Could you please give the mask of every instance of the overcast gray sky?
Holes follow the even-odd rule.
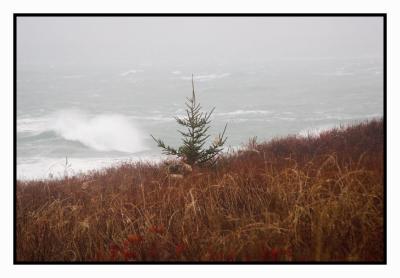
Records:
[[[147,63],[165,62],[170,63],[214,63],[263,61],[278,58],[339,58],[382,57],[383,49],[383,19],[375,17],[227,17],[222,18],[208,17],[162,17],[145,18],[141,17],[17,17],[17,55],[18,63],[27,64],[85,64],[90,63],[107,65],[114,62]]]

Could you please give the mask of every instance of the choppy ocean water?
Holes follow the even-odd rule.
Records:
[[[280,60],[257,64],[219,65],[204,66],[140,64],[136,65],[120,63],[111,66],[45,65],[38,67],[31,65],[19,65],[17,73],[17,178],[22,179],[60,177],[67,173],[73,174],[92,169],[96,169],[123,161],[148,160],[156,161],[164,158],[149,134],[163,139],[168,144],[176,146],[181,143],[174,116],[184,116],[185,98],[191,95],[191,76],[193,72],[197,97],[205,111],[216,106],[212,119],[211,135],[216,135],[227,122],[227,147],[236,148],[255,136],[261,141],[293,134],[301,136],[318,132],[335,126],[350,124],[369,119],[383,117],[383,67],[380,59],[361,59]]]

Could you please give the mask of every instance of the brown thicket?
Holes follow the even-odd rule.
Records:
[[[384,164],[383,155],[384,133],[382,120],[375,120],[352,126],[328,131],[317,137],[289,137],[259,144],[251,140],[246,149],[224,155],[213,169],[195,169],[182,179],[174,179],[168,176],[162,164],[139,163],[122,165],[82,175],[56,180],[32,181],[16,181],[16,247],[17,261],[243,261],[365,261],[378,262],[384,260]]]

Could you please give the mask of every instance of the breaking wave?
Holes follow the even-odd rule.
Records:
[[[57,133],[58,135],[67,140],[78,141],[89,147],[99,151],[118,151],[132,153],[143,151],[147,149],[143,142],[143,134],[127,117],[116,114],[106,114],[91,116],[82,112],[74,110],[64,110],[55,114],[54,120],[51,124],[51,129]]]

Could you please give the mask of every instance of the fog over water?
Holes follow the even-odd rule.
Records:
[[[17,176],[21,179],[64,175],[66,155],[71,166],[67,169],[71,174],[112,164],[120,161],[142,159],[157,160],[163,157],[151,138],[150,133],[174,147],[181,143],[174,116],[184,116],[184,98],[191,95],[191,76],[193,73],[198,99],[206,111],[216,106],[212,119],[211,134],[216,135],[228,121],[227,146],[237,147],[255,136],[261,141],[290,134],[305,135],[343,124],[348,124],[383,116],[383,18],[363,17],[226,17],[222,18],[208,17],[106,17],[18,17],[17,22]]]

